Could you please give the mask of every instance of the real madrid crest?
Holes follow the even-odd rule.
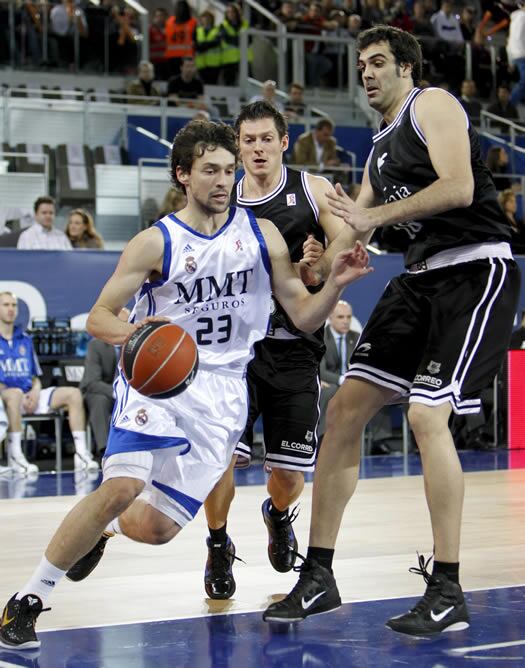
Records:
[[[197,268],[197,264],[194,257],[192,256],[187,256],[185,259],[185,268],[186,272],[191,274],[195,272]]]

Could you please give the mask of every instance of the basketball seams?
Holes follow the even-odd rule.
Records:
[[[168,388],[161,393],[149,395],[149,398],[153,399],[165,397],[170,398],[168,395],[178,388],[186,384],[187,380],[196,373],[197,369],[196,367],[198,362],[198,350],[195,346],[195,351],[194,360],[190,369],[184,379],[169,388]]]
[[[154,379],[157,374],[161,371],[179,349],[187,335],[186,331],[182,330],[182,335],[179,340],[170,353],[157,369],[153,373],[139,388],[136,388],[139,393],[148,383]],[[142,344],[145,344],[149,337],[149,335]],[[162,327],[161,327],[153,331],[158,332]]]

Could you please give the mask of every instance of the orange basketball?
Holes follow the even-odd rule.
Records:
[[[181,393],[192,383],[198,368],[198,350],[192,337],[178,325],[166,322],[151,322],[144,325],[134,332],[123,347],[121,354],[121,365],[125,378],[133,388],[145,396],[155,399],[164,399],[173,397]]]

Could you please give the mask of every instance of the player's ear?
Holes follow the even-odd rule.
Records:
[[[288,149],[289,145],[289,138],[288,134],[286,134],[282,137],[281,142],[282,153],[283,152],[284,152]]]
[[[181,184],[186,185],[188,184],[190,174],[189,173],[189,172],[184,171],[182,167],[177,165],[176,169],[176,173],[177,179]]]

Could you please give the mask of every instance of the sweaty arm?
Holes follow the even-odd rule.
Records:
[[[129,301],[135,293],[153,272],[161,274],[164,251],[164,241],[162,233],[158,228],[153,227],[140,233],[129,242],[120,259],[115,271],[102,290],[88,317],[87,328],[90,334],[108,343],[115,345],[122,345],[134,330],[146,321],[159,320],[159,318],[148,318],[138,323],[133,324],[122,321],[117,317],[119,312]]]
[[[272,266],[272,288],[273,292],[292,320],[296,327],[305,332],[313,332],[322,326],[337,302],[344,287],[370,272],[366,250],[359,244],[354,249],[341,252],[334,259],[332,267],[322,290],[314,294],[309,293],[293,268],[285,241],[272,222],[259,218],[258,223],[265,239]]]

